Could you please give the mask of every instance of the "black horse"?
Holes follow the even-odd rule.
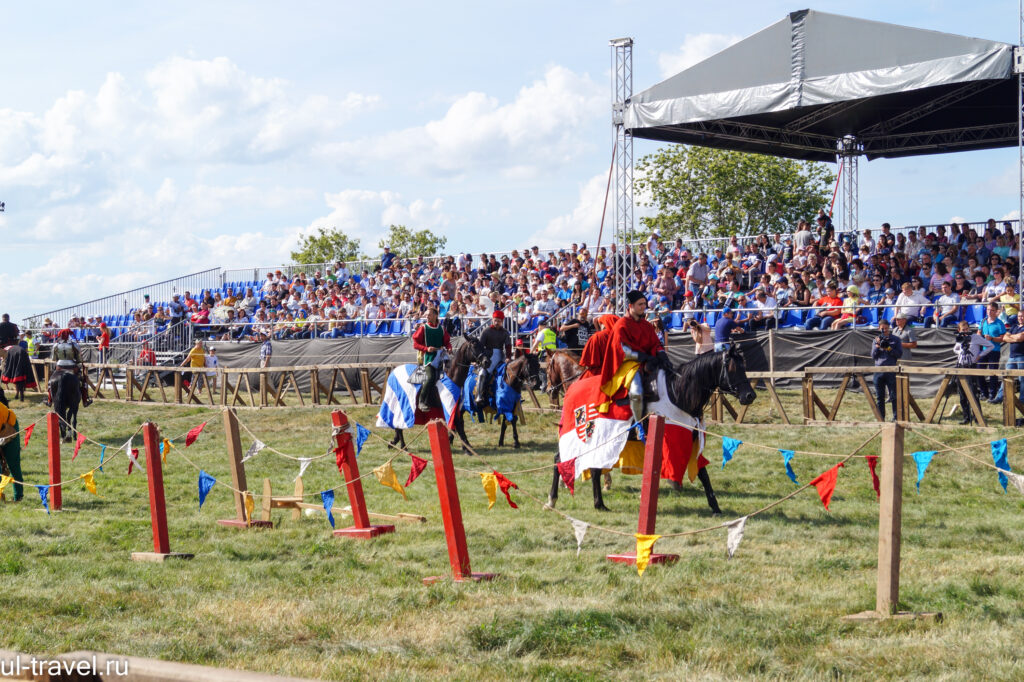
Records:
[[[746,375],[746,368],[742,354],[733,346],[729,350],[698,355],[692,360],[681,365],[666,377],[667,399],[675,406],[699,421],[711,397],[716,389],[735,396],[742,405],[749,405],[755,400],[756,395]],[[714,514],[721,513],[706,467],[698,470],[698,477],[703,487],[709,506]],[[607,511],[603,499],[599,469],[590,469],[595,509]],[[557,500],[560,476],[556,465],[547,505],[553,508]],[[556,453],[555,460],[557,465],[559,458]]]
[[[520,393],[526,381],[531,379],[530,374],[530,355],[525,354],[505,364],[505,381],[515,392]],[[500,420],[501,425],[498,446],[503,447],[507,428],[511,422],[513,433],[514,449],[520,449],[520,443],[517,426],[518,419],[514,418],[510,423],[502,414]]]
[[[59,369],[50,381],[50,386],[53,409],[60,418],[60,436],[66,442],[72,442],[72,432],[77,433],[77,416],[81,399],[81,385],[78,375],[73,371]]]

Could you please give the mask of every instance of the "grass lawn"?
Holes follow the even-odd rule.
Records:
[[[514,491],[520,510],[509,509],[502,496],[490,511],[478,475],[460,475],[458,480],[473,570],[501,573],[494,583],[422,585],[421,578],[449,571],[432,468],[408,489],[409,500],[369,479],[363,482],[370,511],[420,513],[429,519],[424,525],[399,524],[397,533],[366,542],[332,537],[323,514],[292,522],[289,511],[274,511],[275,530],[238,531],[214,523],[235,514],[229,489],[215,486],[201,512],[197,503],[197,472],[173,451],[164,470],[172,550],[196,553],[193,561],[153,564],[130,562],[130,553],[152,549],[145,474],[126,475],[127,463],[121,455],[96,476],[100,497],[91,496],[79,482],[64,490],[64,512],[45,515],[32,488],[23,503],[0,505],[0,647],[43,655],[85,649],[293,675],[334,679],[389,678],[515,679],[724,678],[1024,678],[1018,644],[1024,637],[1024,497],[1001,491],[994,472],[950,453],[936,455],[917,495],[912,460],[904,468],[902,607],[911,610],[944,612],[944,622],[847,623],[840,616],[874,608],[878,507],[864,459],[851,460],[841,472],[829,514],[812,489],[750,521],[737,556],[727,560],[724,530],[659,542],[656,550],[681,554],[677,565],[650,567],[641,579],[633,568],[605,561],[606,553],[634,550],[630,539],[591,530],[578,557],[570,523]],[[711,474],[727,521],[792,492],[777,451],[748,444],[846,454],[871,433],[869,428],[754,426],[711,427],[747,442],[721,472],[719,439],[709,439]],[[148,418],[174,439],[205,419],[211,423],[185,455],[218,479],[230,483],[221,414],[210,409],[97,403],[80,414],[82,432],[116,448]],[[330,413],[320,408],[239,411],[239,418],[268,445],[299,457],[323,453],[330,436]],[[506,473],[551,463],[556,439],[555,414],[528,413],[521,451],[496,450],[497,428],[470,424],[469,436],[492,466]],[[616,475],[607,513],[593,511],[588,483],[572,498],[563,490],[558,509],[584,520],[626,531],[635,531],[640,478]],[[662,493],[657,529],[665,534],[714,524],[699,488],[685,487],[682,494]],[[273,479],[276,491],[289,494],[298,464],[265,451],[246,465],[250,488],[258,492],[264,476]],[[26,480],[46,483],[45,425],[41,422],[22,459]],[[1013,430],[928,429],[948,445],[983,443]],[[340,484],[332,457],[314,462],[304,478],[308,494]],[[801,484],[832,465],[835,460],[798,454],[793,465]],[[65,445],[65,479],[96,466],[100,450],[88,444],[73,463]],[[509,476],[535,497],[545,497],[551,471]],[[371,438],[358,461],[364,474],[390,457],[381,441]],[[12,404],[24,426],[43,417],[44,410],[35,397],[29,405]],[[863,396],[849,396],[840,418],[867,418]],[[770,422],[767,397],[763,393],[749,414],[755,422]],[[372,427],[374,410],[353,407],[350,417]],[[481,460],[456,454],[456,467],[486,470]],[[1021,440],[1010,441],[1010,464],[1024,465]],[[934,447],[908,432],[906,453]],[[425,434],[408,449],[430,459]],[[797,396],[784,395],[791,418],[800,414]],[[400,481],[409,473],[408,457],[394,462]],[[986,446],[971,453],[990,461]],[[348,503],[340,489],[335,509]],[[879,440],[864,452],[878,454]],[[339,528],[349,522],[336,512]]]

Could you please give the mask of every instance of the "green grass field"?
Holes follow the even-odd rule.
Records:
[[[449,572],[433,471],[429,467],[409,491],[407,500],[371,479],[363,481],[370,511],[426,515],[424,525],[399,524],[397,533],[366,542],[332,537],[323,514],[293,522],[288,511],[274,511],[276,529],[241,531],[217,526],[215,520],[235,515],[230,491],[218,485],[199,511],[196,471],[173,451],[164,470],[172,550],[195,553],[192,562],[132,563],[130,553],[152,549],[146,479],[119,456],[97,478],[99,498],[76,483],[64,490],[64,512],[46,515],[31,488],[24,503],[0,505],[0,647],[42,655],[85,649],[324,679],[387,679],[853,678],[1021,679],[1024,675],[1018,644],[1024,634],[1024,497],[999,489],[995,472],[948,453],[936,456],[917,495],[912,460],[904,468],[902,608],[945,613],[944,621],[848,623],[840,617],[874,607],[878,509],[865,460],[852,460],[841,472],[829,514],[812,489],[747,523],[746,536],[734,560],[726,559],[725,530],[659,542],[655,549],[682,555],[675,566],[653,566],[640,578],[633,568],[605,561],[605,554],[635,549],[629,539],[591,530],[578,559],[571,525],[517,492],[519,511],[508,508],[502,497],[490,512],[477,474],[458,478],[473,570],[501,573],[492,583],[422,585],[421,578]],[[89,437],[117,447],[148,418],[171,438],[208,419],[206,431],[185,454],[218,479],[230,483],[221,414],[208,409],[99,403],[81,412],[80,427]],[[707,449],[725,521],[745,514],[793,491],[777,451],[744,445],[723,472],[718,438]],[[239,418],[270,446],[300,457],[321,454],[330,436],[330,413],[321,408],[239,411]],[[491,466],[507,472],[550,464],[556,440],[555,414],[529,413],[522,451],[496,450],[496,427],[470,425],[470,437]],[[729,426],[712,428],[750,443],[844,454],[870,434],[867,428]],[[631,532],[636,528],[640,478],[616,475],[607,513],[594,512],[588,483],[572,498],[564,490],[558,508],[580,519]],[[700,489],[686,486],[680,495],[663,490],[657,530],[668,533],[714,525]],[[276,492],[289,493],[299,466],[265,451],[246,465],[250,488],[259,491],[263,477],[273,478]],[[22,460],[27,481],[46,482],[45,428],[41,422]],[[314,462],[304,478],[308,494],[340,485],[339,473],[330,457]],[[1004,430],[929,429],[929,433],[950,445],[981,443],[1010,433]],[[88,445],[73,463],[65,445],[65,479],[96,466],[100,451]],[[831,466],[835,460],[797,455],[793,465],[802,483]],[[527,493],[545,498],[551,472],[509,476]],[[390,456],[381,442],[371,438],[359,460],[364,474]],[[42,406],[12,404],[24,425],[43,417]],[[486,471],[480,459],[455,455],[456,466]],[[751,411],[754,421],[769,421],[764,394]],[[908,432],[906,452],[933,447]],[[1019,440],[1010,442],[1010,463],[1024,465]],[[372,426],[373,410],[351,409],[352,418]],[[429,459],[425,434],[409,450]],[[400,481],[408,474],[408,457],[394,461]],[[800,413],[794,394],[786,394],[791,416]],[[990,460],[986,446],[971,453]],[[857,417],[856,403],[842,412]],[[348,503],[339,489],[337,508]],[[878,440],[865,453],[878,454]]]

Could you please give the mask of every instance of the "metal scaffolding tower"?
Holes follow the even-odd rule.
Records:
[[[1024,294],[1024,257],[1020,257],[1024,254],[1024,0],[1019,0],[1018,13],[1019,42],[1014,52],[1014,71],[1017,75],[1018,83],[1018,155],[1019,159],[1018,234],[1018,252],[1019,256],[1018,289],[1018,294]]]
[[[843,218],[841,226],[841,231],[857,233],[859,227],[859,194],[858,157],[863,154],[863,146],[854,136],[846,135],[838,141],[838,160],[841,165],[841,178],[843,189],[841,202]]]
[[[614,309],[616,313],[624,314],[626,303],[625,295],[632,287],[632,273],[636,255],[631,252],[634,240],[633,187],[633,137],[623,124],[625,107],[633,92],[632,37],[610,40],[611,51],[613,88],[612,107],[612,121],[616,135],[615,173],[615,195],[616,199],[614,241],[617,252],[614,259],[615,284],[614,291]]]

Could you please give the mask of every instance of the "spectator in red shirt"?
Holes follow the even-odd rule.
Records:
[[[827,329],[836,318],[840,315],[843,302],[838,296],[838,290],[835,282],[829,282],[826,288],[827,294],[817,299],[814,303],[816,309],[814,315],[806,321],[804,327],[807,330],[818,329]]]
[[[102,364],[106,363],[110,345],[111,337],[110,331],[105,322],[101,322],[99,326],[100,331],[98,347],[99,355],[99,363]]]

